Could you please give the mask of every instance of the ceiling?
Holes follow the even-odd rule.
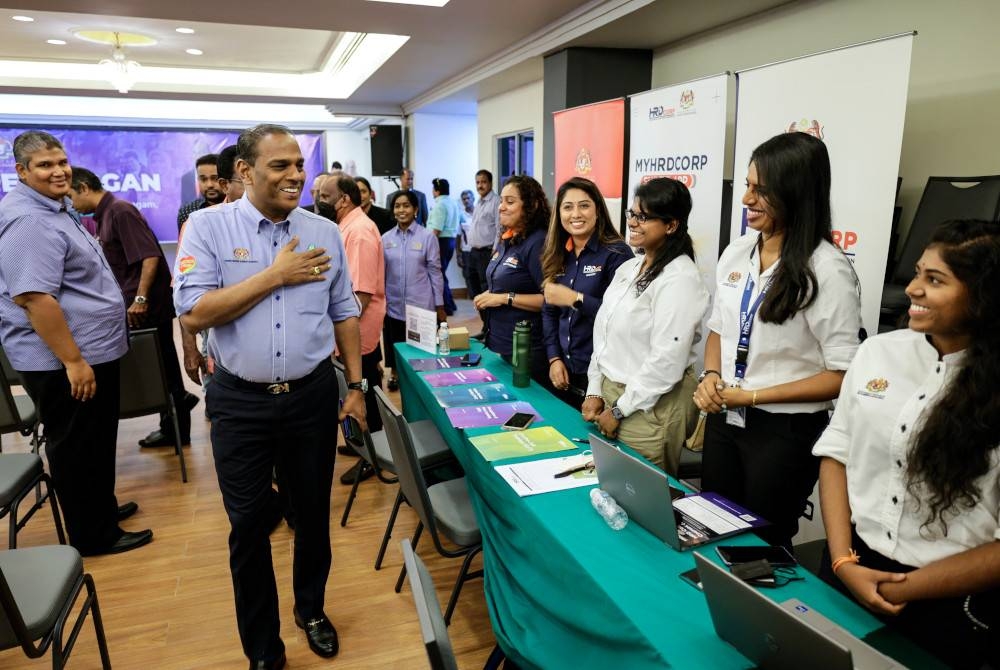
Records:
[[[72,31],[94,29],[141,33],[156,39],[155,46],[126,47],[127,57],[141,62],[146,73],[170,72],[170,77],[137,83],[127,97],[325,104],[338,113],[376,115],[424,110],[475,113],[475,100],[542,78],[542,56],[567,46],[655,48],[775,7],[789,0],[701,0],[695,5],[672,0],[452,0],[442,8],[353,0],[297,0],[284,4],[240,1],[211,3],[203,0],[95,0],[81,13],[79,0],[0,0],[7,7],[0,10],[0,93],[47,93],[118,96],[105,82],[74,75],[109,55],[111,47],[82,41]],[[339,59],[344,34],[408,36],[397,49],[367,80],[340,88],[324,88],[332,59]],[[30,23],[14,22],[10,17],[21,13],[36,19]],[[47,77],[31,76],[35,66],[50,68]],[[205,86],[191,83],[206,73],[212,77]],[[193,28],[194,34],[177,34],[177,27]],[[59,46],[45,43],[50,38],[68,42]],[[201,49],[203,55],[189,55],[187,48]]]

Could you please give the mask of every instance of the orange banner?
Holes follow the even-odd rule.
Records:
[[[570,109],[554,113],[555,181],[557,187],[568,179],[575,176],[584,177],[596,183],[606,198],[620,198],[622,194],[624,143],[625,103],[624,98]]]

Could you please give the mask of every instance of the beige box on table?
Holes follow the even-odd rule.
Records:
[[[452,351],[459,350],[466,350],[470,349],[470,338],[468,330],[466,327],[456,327],[458,328],[449,329],[449,346]]]

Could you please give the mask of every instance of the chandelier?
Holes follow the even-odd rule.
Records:
[[[125,95],[137,81],[141,66],[137,61],[128,59],[121,45],[118,32],[114,32],[115,41],[110,58],[101,60],[98,65],[103,68],[107,79],[117,91]]]

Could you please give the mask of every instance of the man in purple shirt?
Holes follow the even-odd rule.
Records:
[[[79,213],[95,215],[96,235],[128,305],[127,318],[130,328],[157,328],[161,357],[168,387],[174,400],[182,445],[190,444],[191,409],[198,403],[198,397],[185,391],[173,337],[173,321],[175,314],[172,301],[171,276],[162,250],[146,220],[133,204],[116,198],[105,190],[97,174],[76,165],[73,169],[71,196],[74,207]],[[160,428],[138,442],[143,447],[175,446],[171,417],[166,413],[160,415]]]
[[[272,469],[277,463],[296,515],[293,568],[294,618],[314,652],[327,658],[339,652],[337,632],[324,612],[325,588],[331,564],[329,509],[338,421],[352,415],[365,427],[365,386],[361,371],[359,310],[338,228],[321,217],[298,207],[306,177],[302,152],[290,129],[265,123],[240,133],[236,167],[246,191],[241,200],[192,213],[178,251],[175,269],[174,303],[183,325],[190,333],[210,328],[209,351],[216,364],[206,398],[214,457],[223,501],[231,524],[230,557],[240,638],[251,669],[282,668],[285,662],[269,536],[273,519]],[[349,392],[338,408],[338,387],[331,359],[335,341],[346,369]]]
[[[128,350],[125,308],[117,282],[97,242],[81,225],[69,202],[71,170],[63,147],[54,136],[40,131],[28,131],[16,137],[13,147],[19,182],[0,203],[0,341],[39,411],[48,439],[46,450],[56,492],[60,499],[70,543],[85,555],[125,552],[152,540],[152,531],[124,532],[117,523],[138,511],[134,501],[119,507],[114,493],[119,401],[119,360]]]

